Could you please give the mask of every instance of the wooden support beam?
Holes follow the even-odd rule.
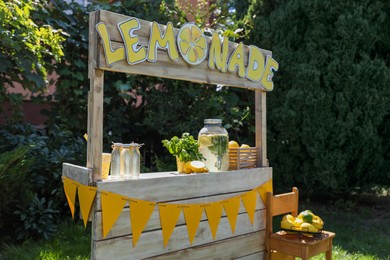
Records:
[[[92,168],[92,181],[95,182],[101,180],[102,160],[102,153],[103,149],[102,145],[103,135],[103,106],[104,84],[104,71],[96,68],[98,60],[98,44],[97,33],[95,29],[95,25],[97,22],[100,11],[90,13],[89,21],[89,48],[88,73],[90,80],[90,90],[88,96],[88,135],[87,158],[87,167]]]
[[[266,131],[267,127],[266,122],[266,92],[259,91],[255,91],[255,120],[256,134],[255,141],[257,149],[257,167],[268,167],[267,150],[267,135]]]

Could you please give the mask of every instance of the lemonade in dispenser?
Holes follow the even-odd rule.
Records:
[[[225,128],[222,127],[222,119],[204,119],[204,127],[200,131],[198,137],[199,151],[203,156],[206,160],[204,162],[206,166],[210,172],[227,171],[229,168],[229,160],[228,145],[229,141],[228,134]]]

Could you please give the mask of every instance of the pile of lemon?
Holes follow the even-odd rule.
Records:
[[[203,162],[195,160],[196,161],[188,161],[184,163],[183,168],[183,172],[187,174],[196,173],[206,173],[210,171],[208,169]]]
[[[323,228],[324,223],[322,219],[311,211],[309,210],[305,210],[300,213],[296,218],[290,214],[285,215],[282,220],[281,223],[281,228],[285,230],[299,231],[305,233],[305,232],[312,233],[316,233],[320,232]]]
[[[229,141],[228,148],[250,148],[250,146],[246,144],[241,144],[241,147],[238,142],[234,140],[230,140],[232,141]]]

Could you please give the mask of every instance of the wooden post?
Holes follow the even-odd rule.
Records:
[[[255,90],[255,120],[256,134],[255,141],[257,149],[257,167],[268,167],[267,151],[266,128],[267,130],[266,119],[266,92]]]
[[[104,70],[96,69],[98,58],[98,43],[97,34],[95,27],[100,11],[90,13],[89,21],[89,49],[88,72],[90,83],[90,90],[88,96],[88,135],[87,158],[87,167],[92,169],[92,181],[95,182],[101,180],[102,160],[102,153],[103,149],[102,145],[103,135],[103,110],[104,78]]]

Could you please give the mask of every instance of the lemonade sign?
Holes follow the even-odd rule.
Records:
[[[222,38],[215,32],[209,37],[204,35],[201,29],[192,23],[184,23],[179,30],[175,29],[169,21],[166,26],[162,26],[155,22],[150,23],[149,28],[143,28],[139,19],[132,17],[116,24],[124,45],[113,49],[110,35],[107,26],[105,22],[100,22],[96,24],[96,29],[100,36],[107,66],[111,67],[116,63],[120,61],[126,61],[128,65],[134,65],[142,63],[146,61],[153,63],[158,62],[158,57],[157,53],[158,49],[166,51],[171,61],[176,63],[181,58],[190,66],[198,66],[207,61],[207,67],[211,70],[217,70],[222,73],[236,73],[239,78],[259,83],[265,91],[270,91],[274,88],[272,80],[274,72],[278,70],[279,64],[269,55],[265,55],[260,48],[252,45],[246,46],[241,42],[237,44],[229,42],[226,36]],[[148,40],[147,44],[141,44],[140,34],[145,34],[145,29],[149,30]],[[233,50],[229,50],[229,45],[234,46]]]

